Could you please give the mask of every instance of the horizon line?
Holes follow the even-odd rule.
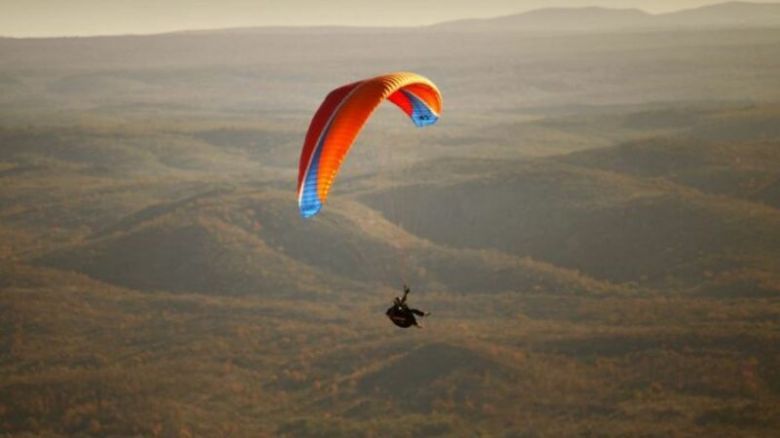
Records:
[[[152,32],[134,32],[110,34],[57,34],[38,36],[24,36],[0,35],[0,39],[29,40],[59,39],[106,38],[127,37],[144,37],[196,33],[217,32],[222,31],[226,32],[246,30],[317,30],[332,29],[355,30],[402,30],[423,29],[453,23],[469,21],[486,21],[509,17],[513,17],[536,13],[541,11],[562,10],[580,11],[585,10],[622,11],[637,11],[651,17],[656,17],[684,12],[711,8],[731,4],[754,5],[776,5],[780,8],[780,3],[733,0],[728,0],[721,2],[693,7],[682,8],[664,12],[651,12],[638,7],[625,8],[600,6],[596,5],[588,6],[556,6],[537,8],[520,12],[484,17],[466,17],[413,25],[365,25],[343,24],[264,24],[240,26],[228,26],[184,28]]]

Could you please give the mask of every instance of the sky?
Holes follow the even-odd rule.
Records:
[[[375,26],[416,26],[463,18],[480,18],[513,14],[545,7],[569,7],[598,6],[618,8],[637,8],[653,13],[658,13],[724,2],[726,0],[0,0],[0,36],[23,37],[110,35],[121,34],[145,34],[192,29],[208,29],[253,26],[301,26],[324,25]],[[764,3],[780,3],[780,0],[763,0]]]

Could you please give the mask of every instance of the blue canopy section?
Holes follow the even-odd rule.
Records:
[[[436,123],[438,119],[438,116],[434,114],[432,110],[419,98],[410,92],[402,89],[401,92],[408,98],[412,105],[413,111],[412,109],[411,119],[417,127],[422,127],[431,125]]]
[[[310,164],[304,181],[302,185],[302,190],[299,201],[299,206],[301,217],[308,218],[314,216],[322,209],[322,203],[319,198],[317,192],[317,179],[319,167],[319,163],[321,152],[321,144],[318,144],[315,152]]]

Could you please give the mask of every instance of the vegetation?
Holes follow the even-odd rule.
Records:
[[[780,427],[780,130],[777,29],[740,30],[525,36],[510,32],[436,30],[372,32],[225,32],[58,40],[0,40],[0,228],[0,436],[184,436],[772,436]],[[327,90],[350,78],[404,68],[433,77],[445,94],[445,118],[426,132],[411,129],[392,106],[381,107],[352,152],[322,214],[307,222],[299,218],[293,193],[300,143],[312,111]],[[412,286],[412,305],[433,312],[423,329],[397,330],[382,314],[405,280]]]

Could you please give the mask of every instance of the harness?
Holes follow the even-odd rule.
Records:
[[[407,328],[415,324],[416,320],[412,312],[407,306],[403,305],[394,305],[386,310],[386,314],[391,321],[396,325],[403,328]]]

